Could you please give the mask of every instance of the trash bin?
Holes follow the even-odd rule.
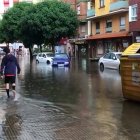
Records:
[[[122,84],[122,90],[124,98],[130,99],[133,100],[140,101],[140,43],[135,43],[133,44],[126,49],[122,54],[120,61],[121,61],[120,69]]]

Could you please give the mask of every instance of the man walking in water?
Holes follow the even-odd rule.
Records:
[[[7,47],[3,49],[5,50],[3,51],[7,54],[3,57],[1,64],[1,72],[0,70],[1,74],[1,78],[5,78],[5,86],[8,99],[10,97],[9,92],[10,85],[9,84],[13,85],[12,86],[13,97],[15,98],[16,90],[15,92],[15,88],[16,84],[15,86],[16,76],[16,71],[19,75],[20,71],[20,69],[19,65],[15,56],[10,53],[10,49]]]

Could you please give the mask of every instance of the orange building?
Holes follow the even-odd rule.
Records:
[[[88,2],[87,18],[88,24],[88,38],[87,38],[89,54],[88,58],[94,59],[98,58],[104,54],[105,53],[111,51],[122,51],[131,44],[131,39],[132,41],[131,35],[129,31],[129,7],[128,0],[92,0],[92,2]]]

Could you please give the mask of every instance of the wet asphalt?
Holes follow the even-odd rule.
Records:
[[[49,65],[40,63],[38,64],[34,61],[30,65],[28,57],[20,57],[19,61],[21,68],[21,74],[17,76],[17,84],[16,89],[17,93],[16,100],[11,99],[7,101],[3,80],[0,80],[0,140],[140,140],[140,103],[126,100],[123,98],[121,80],[121,74],[116,70],[106,69],[103,71],[99,70],[97,62],[91,62],[84,59],[78,60],[73,58],[70,68],[65,68],[61,67],[57,68],[53,68]]]

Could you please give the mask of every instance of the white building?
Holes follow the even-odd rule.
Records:
[[[4,14],[5,12],[8,8],[9,8],[13,7],[14,3],[26,1],[24,2],[31,2],[32,4],[33,0],[0,0],[0,19],[2,19],[3,12]]]

